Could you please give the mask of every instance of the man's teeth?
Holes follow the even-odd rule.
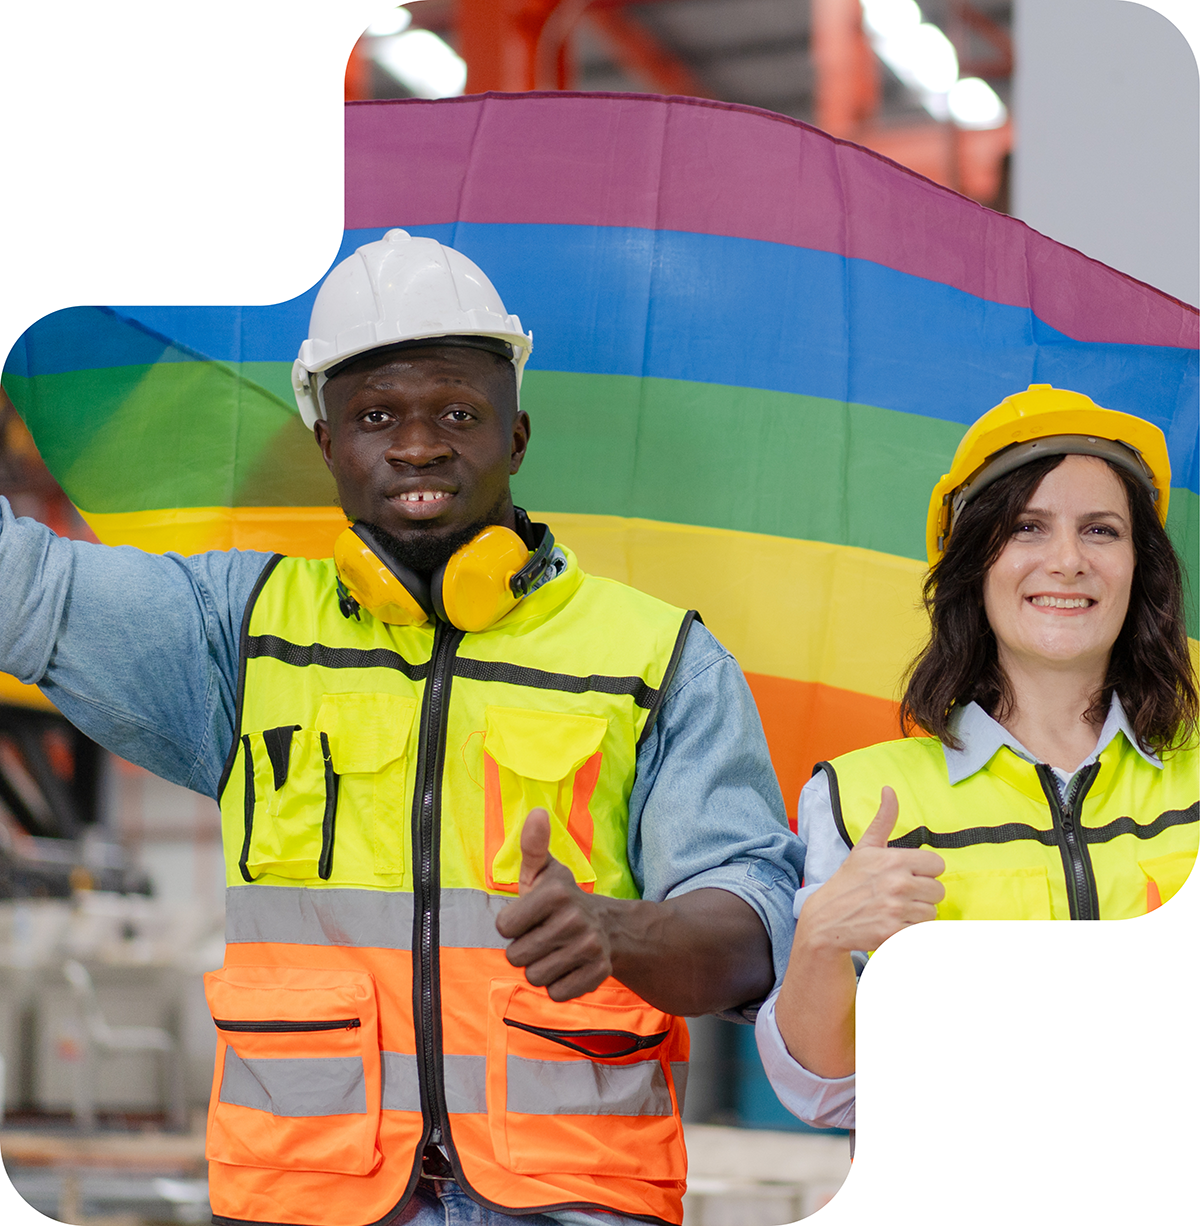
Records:
[[[450,496],[448,492],[444,491],[425,491],[420,490],[407,492],[400,494],[400,500],[406,502],[427,502],[445,499]]]
[[[1088,607],[1095,602],[1089,598],[1062,598],[1047,596],[1037,596],[1030,599],[1033,606],[1067,609]]]

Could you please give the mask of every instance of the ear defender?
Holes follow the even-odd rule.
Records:
[[[352,598],[375,617],[389,624],[404,626],[421,625],[429,620],[433,612],[429,584],[422,576],[389,557],[376,540],[369,528],[356,524],[342,531],[334,544],[334,560],[339,577]]]
[[[435,616],[464,631],[477,632],[487,629],[509,613],[528,593],[547,568],[554,546],[554,538],[545,524],[528,525],[538,543],[532,552],[516,532],[498,525],[486,527],[435,572],[430,582],[393,559],[383,550],[368,527],[356,524],[341,533],[334,545],[334,558],[339,577],[350,597],[379,620],[401,626],[421,625]]]
[[[433,575],[430,586],[433,608],[441,619],[465,631],[478,632],[488,628],[509,613],[526,595],[547,567],[554,544],[553,536],[545,525],[532,526],[543,533],[536,549],[531,552],[519,535],[506,527],[494,525],[485,528],[452,556],[450,560]]]

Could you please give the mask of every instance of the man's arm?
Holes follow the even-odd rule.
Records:
[[[233,736],[241,618],[250,593],[269,556],[259,553],[209,553],[190,558],[150,554],[129,547],[113,548],[59,538],[37,521],[14,518],[6,500],[0,497],[0,669],[40,688],[69,720],[111,751],[181,785],[214,797],[224,757]]]
[[[506,954],[511,964],[525,968],[529,983],[547,987],[551,999],[563,1001],[593,990],[611,975],[664,1012],[690,1016],[730,1008],[767,995],[774,981],[769,937],[755,910],[737,896],[720,889],[702,889],[659,903],[590,895],[578,888],[570,871],[548,854],[550,827],[545,809],[532,810],[522,831],[521,899],[505,908],[496,922],[500,934],[513,940]]]
[[[733,1009],[763,999],[786,962],[793,924],[791,905],[802,863],[802,847],[786,828],[782,801],[754,703],[736,661],[701,627],[693,628],[656,726],[639,752],[637,778],[630,803],[629,855],[632,870],[644,896],[640,902],[588,895],[577,887],[568,871],[544,853],[548,830],[542,817],[531,817],[523,834],[523,894],[500,914],[498,930],[513,942],[507,956],[555,999],[567,999],[593,988],[610,974],[664,1011],[689,1015]]]

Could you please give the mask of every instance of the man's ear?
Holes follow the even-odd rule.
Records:
[[[531,425],[529,417],[525,411],[519,410],[515,415],[512,434],[512,450],[510,460],[510,475],[514,475],[518,472],[525,457],[531,433]]]
[[[313,430],[316,441],[321,450],[324,461],[331,472],[333,471],[332,454],[332,437],[328,422],[319,418],[314,425]]]

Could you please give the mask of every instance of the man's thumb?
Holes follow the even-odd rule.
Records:
[[[548,812],[543,808],[534,808],[528,815],[522,830],[521,839],[522,863],[519,877],[518,888],[520,894],[527,892],[550,860],[549,847],[551,829]]]
[[[899,809],[897,796],[892,788],[886,786],[882,788],[880,806],[874,818],[859,840],[856,846],[885,847],[898,819]]]

